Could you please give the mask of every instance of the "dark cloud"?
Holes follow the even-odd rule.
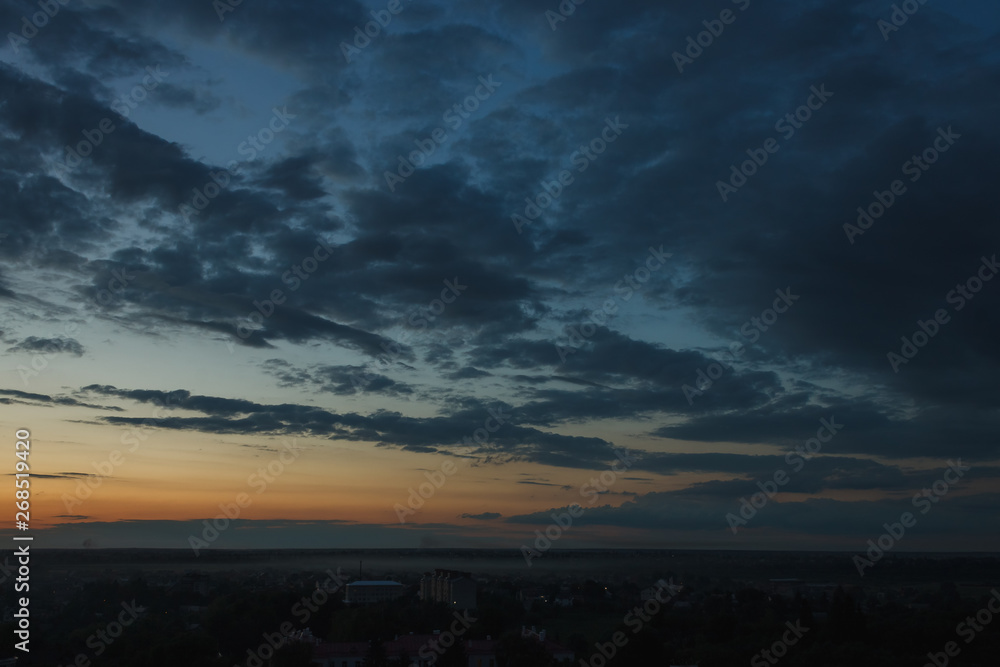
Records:
[[[502,514],[494,512],[484,512],[479,514],[474,514],[464,513],[460,515],[460,518],[472,519],[482,521],[494,520],[500,518]]]
[[[79,357],[84,355],[84,347],[77,340],[70,338],[54,338],[50,339],[33,336],[29,336],[13,346],[7,349],[8,352],[22,352],[52,354],[61,353],[65,353]]]
[[[177,406],[157,426],[214,433],[305,434],[425,452],[462,452],[485,459],[598,470],[614,458],[606,438],[567,433],[628,433],[649,445],[640,467],[663,476],[705,472],[717,478],[588,514],[689,527],[708,520],[708,507],[782,465],[783,455],[744,456],[710,451],[736,442],[766,451],[804,444],[827,418],[845,426],[792,482],[797,493],[900,492],[926,474],[903,463],[965,456],[986,470],[997,457],[1000,281],[983,282],[973,297],[956,295],[1000,251],[999,206],[988,181],[1000,144],[994,19],[971,24],[930,3],[887,41],[876,25],[885,7],[828,0],[751,4],[702,55],[679,72],[674,55],[715,16],[699,4],[584,3],[556,26],[538,2],[411,4],[348,63],[340,46],[372,17],[363,3],[244,3],[221,15],[203,0],[68,5],[0,67],[0,257],[0,294],[14,315],[4,330],[9,353],[85,352],[79,341],[51,334],[55,320],[79,320],[149,340],[226,341],[282,390],[312,391],[326,407],[90,384],[87,396]],[[276,106],[294,115],[279,139],[251,161],[216,133]],[[122,120],[109,107],[153,66],[169,72],[134,117]],[[716,186],[771,137],[781,145],[726,202]],[[907,189],[863,234],[850,239],[844,229],[897,178]],[[949,317],[912,359],[894,370],[886,359],[942,308]],[[391,190],[384,178],[439,126],[448,138]],[[840,526],[876,506],[818,498],[798,505]],[[518,233],[510,218],[552,185],[564,169],[574,178]],[[949,129],[959,138],[913,181],[901,168]],[[833,95],[787,136],[775,123],[804,104],[816,86]],[[453,126],[444,119],[490,74],[503,84]],[[106,119],[116,126],[75,168],[65,168],[66,154]],[[240,167],[200,211],[184,210],[225,168],[230,155]],[[72,398],[3,390],[1,401],[98,407]],[[38,6],[18,0],[0,6],[0,25],[15,26]],[[509,415],[488,438],[467,444],[496,408]],[[771,317],[777,289],[796,295],[787,311]],[[654,271],[645,263],[652,249],[672,256]],[[365,415],[342,407],[364,395]],[[142,417],[104,417],[104,423],[129,424]],[[803,523],[775,507],[786,528]],[[378,407],[413,404],[413,415]],[[621,128],[613,141],[600,138],[609,125]],[[659,506],[661,497],[691,513]]]
[[[31,404],[77,406],[95,409],[103,411],[123,411],[118,406],[103,406],[79,401],[77,399],[65,396],[53,396],[16,390],[0,389],[0,396],[7,396],[15,398],[15,402]]]
[[[270,359],[263,364],[264,370],[278,378],[280,386],[291,387],[306,387],[338,395],[352,395],[362,392],[371,392],[392,395],[408,395],[413,393],[413,388],[404,383],[395,381],[364,366],[320,366],[308,369],[297,369],[281,359]]]
[[[471,399],[442,416],[417,418],[383,410],[366,415],[333,412],[316,407],[293,404],[265,405],[246,400],[196,395],[184,390],[169,392],[153,390],[124,390],[109,386],[91,385],[80,390],[86,393],[127,399],[174,409],[192,410],[203,413],[202,417],[159,416],[151,418],[127,417],[104,417],[102,422],[119,425],[154,423],[159,428],[233,434],[308,435],[340,440],[363,441],[419,452],[454,451],[470,447],[476,455],[487,460],[516,459],[569,468],[602,468],[616,459],[611,443],[596,437],[562,435],[519,425],[509,406],[500,403],[484,404]],[[491,417],[499,427],[490,434],[484,426]]]
[[[484,371],[471,366],[468,366],[445,376],[449,379],[455,380],[472,379],[477,379],[492,376],[489,372]]]

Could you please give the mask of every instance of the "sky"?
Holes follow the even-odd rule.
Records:
[[[262,548],[467,547],[527,549],[535,559],[551,548],[865,549],[897,523],[906,529],[891,542],[896,551],[1000,551],[1000,387],[997,168],[1000,145],[1000,11],[993,2],[718,1],[713,3],[400,0],[326,3],[205,0],[3,2],[0,14],[0,430],[13,451],[20,428],[30,431],[31,529],[40,547]]]

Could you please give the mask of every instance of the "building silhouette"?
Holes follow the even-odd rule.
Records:
[[[471,573],[444,569],[435,569],[433,573],[425,573],[420,582],[420,596],[422,600],[442,602],[455,609],[475,609],[477,605],[476,584]]]

